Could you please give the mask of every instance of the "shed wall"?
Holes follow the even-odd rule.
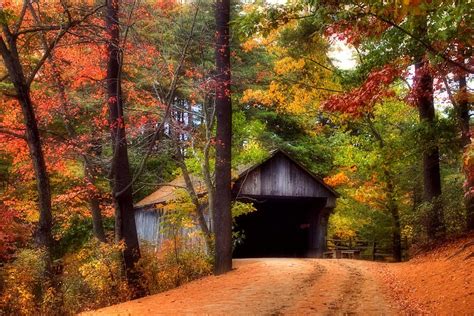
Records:
[[[172,239],[174,235],[179,236],[186,245],[191,246],[199,246],[206,250],[206,243],[199,226],[194,225],[190,227],[180,227],[178,232],[174,232],[168,223],[167,225],[165,214],[162,210],[153,208],[135,209],[135,217],[138,239],[141,244],[145,243],[151,245],[157,249],[161,247],[164,241],[168,239]],[[209,220],[206,214],[206,220]]]

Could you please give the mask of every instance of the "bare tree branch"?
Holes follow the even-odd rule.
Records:
[[[179,62],[173,74],[173,78],[167,93],[166,98],[166,108],[164,117],[160,125],[156,128],[145,155],[141,161],[139,167],[135,173],[132,180],[124,189],[119,192],[115,193],[116,197],[120,196],[124,192],[136,181],[141,174],[144,168],[145,164],[152,152],[156,142],[164,126],[168,119],[170,114],[170,110],[173,102],[178,80],[179,80],[179,74],[184,64],[184,62],[187,56],[188,49],[191,43],[193,36],[199,10],[199,1],[196,5],[196,7],[189,35],[183,47]]]
[[[26,13],[27,8],[29,1],[30,0],[24,0],[23,3],[22,9],[19,16],[18,20],[13,29],[13,33],[17,33],[20,28],[23,21],[24,17]]]

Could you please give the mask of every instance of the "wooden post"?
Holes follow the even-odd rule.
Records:
[[[320,216],[319,225],[320,231],[319,235],[318,252],[318,257],[322,257],[323,253],[327,250],[327,240],[328,222],[329,216],[332,210],[333,209],[327,208],[325,208],[321,211]]]
[[[310,248],[308,256],[313,257],[322,258],[324,253],[327,249],[327,241],[326,237],[328,228],[328,219],[332,209],[324,208],[322,209],[316,209],[311,212],[310,219],[310,231],[309,236]]]
[[[376,257],[376,242],[374,239],[372,249],[372,260],[375,261]]]
[[[403,255],[404,253],[402,260],[408,260],[408,239],[406,235],[404,238],[404,250]]]

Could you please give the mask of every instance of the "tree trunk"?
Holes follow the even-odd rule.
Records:
[[[424,190],[424,201],[430,204],[425,224],[428,237],[431,240],[444,236],[445,232],[445,228],[443,222],[443,205],[441,199],[441,183],[439,149],[435,135],[436,127],[435,111],[433,97],[433,77],[430,72],[428,63],[423,58],[419,58],[415,65],[415,89],[416,100],[419,112],[420,121],[427,126],[427,131],[424,143],[425,147],[423,153],[423,168]]]
[[[38,246],[44,248],[47,252],[49,260],[51,259],[52,243],[53,243],[52,232],[52,227],[51,192],[49,178],[44,157],[40,135],[33,105],[30,95],[30,89],[26,81],[16,45],[16,38],[13,37],[6,26],[4,26],[4,33],[6,34],[9,48],[0,36],[0,51],[10,79],[13,84],[22,110],[26,133],[26,138],[29,151],[33,164],[33,169],[35,174],[38,194],[39,216],[39,220],[37,229],[35,233],[35,241]]]
[[[199,202],[199,198],[197,192],[196,192],[187,168],[185,165],[184,161],[179,161],[178,164],[180,165],[183,175],[186,184],[187,190],[196,209],[197,220],[206,239],[206,244],[209,250],[211,250],[212,244],[213,246],[211,233],[205,218],[204,214],[205,208],[206,210],[206,205]],[[177,151],[180,151],[179,147]]]
[[[424,141],[423,158],[423,181],[424,185],[423,192],[423,201],[429,204],[425,220],[425,225],[428,238],[431,240],[444,237],[445,231],[443,216],[443,204],[441,198],[441,182],[439,149],[436,136],[436,123],[433,93],[433,77],[430,71],[429,63],[426,58],[426,51],[420,46],[415,56],[415,73],[413,90],[421,123],[426,126],[426,132]],[[419,34],[419,38],[425,40],[427,36],[427,16],[419,16],[416,22]]]
[[[54,82],[58,90],[62,113],[61,112],[63,123],[71,140],[77,137],[77,134],[74,126],[69,119],[67,115],[67,112],[70,105],[67,98],[66,89],[59,70],[54,56],[54,52],[51,52],[47,58],[51,65]],[[96,194],[94,193],[89,194],[89,201],[90,209],[93,221],[93,230],[94,236],[104,243],[106,240],[102,220],[102,216],[100,210],[100,204]],[[83,154],[83,160],[85,172],[85,180],[94,184],[94,175],[92,174],[93,168],[87,158]],[[30,3],[28,7],[32,16],[38,25],[43,24],[33,7],[34,6]],[[43,48],[46,52],[49,46],[45,32],[40,32]]]
[[[144,290],[140,287],[138,272],[135,270],[135,266],[140,257],[140,253],[133,207],[132,188],[131,184],[132,180],[129,163],[122,102],[121,83],[121,59],[119,35],[119,0],[107,0],[107,5],[106,26],[108,34],[107,90],[109,113],[109,120],[113,150],[113,156],[111,170],[116,220],[116,239],[124,241],[125,247],[123,251],[123,255],[126,274],[128,282],[134,291],[134,298],[139,297],[145,294]]]
[[[466,209],[466,231],[470,231],[474,230],[474,195],[471,193],[466,195],[465,201]],[[466,187],[470,188],[474,187],[474,183],[468,183]]]
[[[383,171],[387,185],[386,189],[388,201],[387,202],[386,207],[392,218],[392,247],[394,260],[399,263],[402,259],[401,232],[401,227],[399,211],[396,199],[396,195],[393,174],[388,167],[389,166],[384,166],[384,171]],[[378,141],[380,149],[383,150],[385,146],[385,142],[381,135],[369,119],[368,121],[370,129],[371,129],[375,137]]]
[[[214,212],[215,250],[215,262],[214,273],[218,275],[232,270],[232,227],[231,204],[231,145],[232,115],[231,96],[230,49],[229,45],[230,41],[229,27],[230,15],[230,0],[216,0],[216,10],[215,8],[216,24],[216,104],[217,127],[216,134],[216,166],[215,170],[216,180],[216,192]]]
[[[200,202],[198,194],[195,189],[188,169],[185,162],[185,158],[182,151],[183,150],[180,144],[179,135],[175,132],[173,127],[169,127],[172,128],[172,136],[176,149],[175,153],[176,153],[177,162],[182,172],[183,177],[185,181],[187,191],[190,196],[191,200],[195,207],[196,211],[196,215],[197,221],[203,233],[206,240],[206,244],[208,251],[212,251],[212,236],[204,215],[204,212],[206,208],[206,205]]]
[[[91,213],[92,217],[93,229],[93,233],[96,238],[102,242],[106,242],[106,237],[104,229],[103,224],[102,216],[100,208],[100,202],[98,196],[96,192],[89,192],[89,206]],[[86,157],[84,160],[84,166],[85,180],[93,185],[95,184],[95,173],[91,164]]]
[[[98,192],[92,191],[94,192],[89,192],[89,205],[92,217],[93,229],[93,233],[96,238],[102,242],[107,242],[106,238],[103,222],[102,214],[100,208],[100,201]],[[94,163],[87,155],[83,155],[84,172],[86,181],[92,184],[97,191],[96,183],[96,179],[98,172]],[[99,157],[102,153],[102,147],[97,138],[92,141],[92,147],[88,151],[88,155],[95,158]]]
[[[107,242],[106,237],[103,225],[102,215],[101,212],[99,199],[94,195],[89,198],[89,206],[91,211],[93,224],[93,233],[96,238],[100,241],[103,242]]]
[[[215,184],[213,180],[211,172],[210,153],[212,137],[212,132],[214,127],[215,119],[215,100],[210,98],[205,98],[203,105],[203,114],[204,114],[201,118],[201,125],[205,125],[205,134],[206,142],[203,151],[203,159],[201,163],[201,167],[205,184],[207,189],[208,195],[208,209],[210,221],[209,226],[209,229],[212,236],[214,232],[214,226],[213,222],[214,218],[215,196]],[[211,250],[214,251],[214,246]]]
[[[466,75],[461,75],[459,78],[459,99],[458,110],[457,110],[459,126],[461,131],[461,140],[463,147],[464,147],[471,143],[470,124],[470,114],[471,106],[468,95],[467,86]]]
[[[460,75],[459,80],[459,101],[457,113],[458,113],[458,119],[461,132],[461,140],[464,151],[469,150],[469,145],[471,144],[470,123],[470,116],[471,104],[469,101],[467,89],[466,75]],[[465,170],[466,178],[466,182],[465,186],[467,193],[465,196],[466,216],[466,227],[467,231],[474,230],[474,195],[470,193],[470,190],[474,185],[469,175],[470,170]]]
[[[388,204],[388,209],[392,217],[392,246],[394,261],[399,263],[402,259],[401,231],[400,217],[399,212],[398,206],[395,197],[395,189],[393,183],[393,178],[392,174],[387,170],[385,174],[387,182]]]

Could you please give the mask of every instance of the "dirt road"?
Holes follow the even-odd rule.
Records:
[[[379,281],[376,263],[352,260],[279,259],[256,259],[236,260],[234,264],[235,268],[231,273],[216,277],[211,276],[188,284],[176,289],[156,295],[106,308],[92,313],[98,315],[197,314],[245,315],[310,314],[337,315],[348,314],[360,314],[385,315],[396,314],[400,312],[396,303],[392,302],[386,294],[387,289]]]

